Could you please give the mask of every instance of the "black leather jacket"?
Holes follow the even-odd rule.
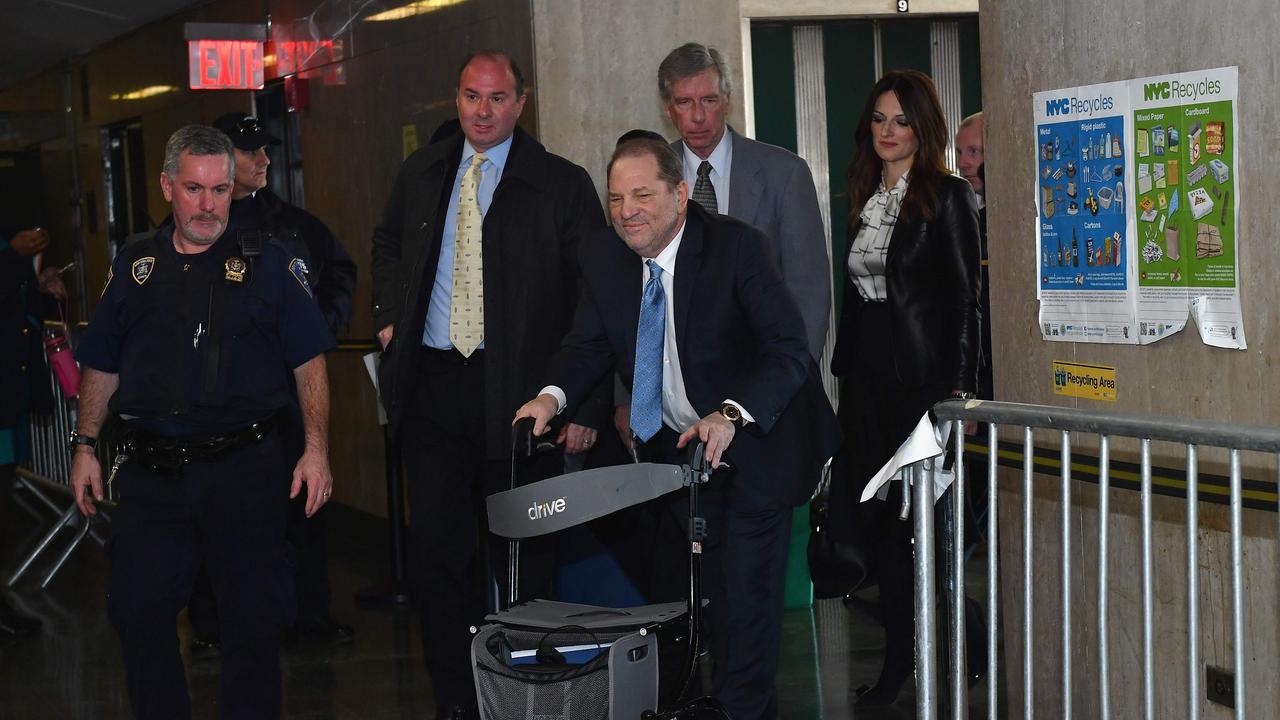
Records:
[[[932,221],[919,219],[900,221],[894,230],[888,251],[886,275],[887,299],[892,315],[892,336],[886,340],[899,378],[905,384],[918,387],[927,383],[949,381],[953,390],[976,391],[980,349],[979,297],[981,285],[978,210],[972,189],[963,178],[948,176],[939,187],[939,205]],[[856,312],[850,312],[863,299],[846,274],[844,304],[831,365],[832,374],[844,375],[853,365]],[[856,227],[849,233],[851,238],[856,235]]]

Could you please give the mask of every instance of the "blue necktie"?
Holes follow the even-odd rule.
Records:
[[[630,423],[633,432],[641,442],[648,441],[662,426],[662,390],[664,335],[666,322],[665,295],[661,282],[662,268],[651,259],[646,261],[650,272],[650,277],[644,288],[637,330],[636,350]]]

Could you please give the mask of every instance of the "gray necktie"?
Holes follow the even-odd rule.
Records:
[[[701,205],[708,212],[714,214],[719,213],[716,192],[710,178],[712,167],[709,161],[703,160],[699,166],[697,175],[698,175],[692,194],[693,199]]]

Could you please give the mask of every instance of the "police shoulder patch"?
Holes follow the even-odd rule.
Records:
[[[151,256],[147,256],[138,259],[133,262],[131,268],[131,273],[134,280],[138,285],[143,285],[149,277],[154,268],[155,262],[155,257]]]
[[[290,272],[307,293],[310,297],[312,294],[308,279],[309,270],[304,260],[300,258],[294,258],[289,261],[288,268]]]

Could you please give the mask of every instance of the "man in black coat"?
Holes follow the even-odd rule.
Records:
[[[741,221],[709,214],[690,199],[677,156],[665,142],[636,138],[618,146],[609,167],[609,201],[614,230],[602,232],[581,247],[583,288],[571,331],[551,366],[550,383],[515,415],[534,418],[537,435],[560,413],[574,411],[598,379],[616,367],[632,396],[631,426],[645,460],[679,463],[679,449],[698,438],[707,444],[707,456],[717,468],[703,506],[709,533],[703,564],[711,599],[711,648],[715,661],[713,691],[735,720],[777,716],[776,674],[780,645],[787,549],[793,507],[809,500],[821,467],[839,446],[836,418],[822,390],[799,311],[765,249],[768,239]],[[651,600],[677,600],[687,595],[687,577],[678,549],[686,546],[679,503],[661,499],[655,541],[655,566],[647,589]]]
[[[418,150],[404,161],[372,240],[374,325],[384,349],[378,383],[392,432],[400,439],[409,485],[411,577],[424,619],[424,648],[442,718],[474,713],[475,697],[470,666],[468,627],[482,618],[480,531],[483,495],[509,487],[512,480],[510,420],[517,406],[538,390],[549,360],[570,325],[578,281],[577,250],[580,241],[604,225],[598,197],[586,170],[548,152],[516,124],[525,103],[521,71],[505,52],[487,51],[472,54],[460,68],[456,102],[462,132]],[[567,452],[579,452],[592,444],[603,417],[578,417],[559,429]],[[560,472],[564,459],[559,452],[543,456],[524,472],[533,480]],[[550,577],[549,561],[540,563],[533,543],[521,546],[521,571],[539,565],[543,582]],[[535,582],[521,582],[522,594],[543,591]],[[491,564],[504,565],[505,559],[491,555]]]

